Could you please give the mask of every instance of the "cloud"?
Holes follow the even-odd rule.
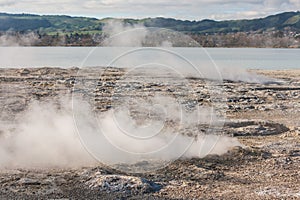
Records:
[[[287,11],[293,11],[300,10],[300,0],[246,0],[242,1],[238,0],[192,0],[188,1],[174,0],[158,0],[154,1],[142,0],[88,0],[84,1],[76,0],[63,0],[58,2],[54,0],[42,1],[44,0],[21,0],[17,1],[13,0],[0,0],[1,12],[10,12],[48,14],[58,14],[79,15],[92,16],[100,18],[105,17],[125,17],[138,18],[162,16],[165,17],[172,17],[184,19],[200,20],[206,18],[211,18],[219,20],[227,19],[248,18],[261,17],[272,14]]]
[[[238,18],[243,19],[249,19],[258,18],[263,16],[267,16],[269,14],[265,11],[237,11],[239,12],[230,13],[226,13],[216,14],[210,15],[210,19],[220,20],[221,19],[234,19]]]
[[[0,0],[0,6],[3,7],[10,6],[14,5],[17,1],[15,0]]]

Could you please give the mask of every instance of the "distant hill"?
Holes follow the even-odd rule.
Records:
[[[300,48],[300,11],[296,12],[287,12],[258,19],[244,20],[228,20],[224,21],[204,20],[198,21],[178,20],[170,18],[164,18],[126,19],[118,19],[108,18],[100,19],[84,17],[74,17],[62,15],[43,15],[21,14],[14,14],[0,13],[0,46],[96,46],[100,45],[106,36],[102,31],[105,24],[108,20],[113,20],[122,22],[125,24],[141,24],[147,27],[153,27],[166,28],[185,33],[194,39],[200,45],[204,47],[233,47],[288,48]]]
[[[186,21],[171,19],[159,18],[147,19],[143,21],[146,26],[161,27],[167,28],[179,31],[193,32],[204,33],[215,33],[242,32],[258,31],[277,30],[284,30],[285,28],[289,28],[295,31],[300,31],[300,12],[288,12],[280,14],[274,15],[263,18],[248,20],[239,20],[217,21],[212,20],[192,21]]]
[[[95,18],[79,17],[73,17],[62,15],[45,15],[39,16],[41,15],[23,14],[12,14],[0,13],[0,31],[39,31],[47,33],[48,32],[66,32],[83,31],[102,30],[103,23],[99,20]]]
[[[147,18],[138,20],[134,19],[115,19],[131,24],[141,23],[147,27],[159,27],[166,28],[178,31],[197,33],[226,33],[258,31],[279,30],[283,30],[288,29],[294,31],[300,32],[300,11],[296,12],[287,12],[262,18],[249,20],[232,20],[222,21],[206,20],[198,21],[178,20],[170,18]],[[21,14],[14,14],[0,13],[0,31],[17,31],[21,32],[32,31],[39,31],[44,33],[57,32],[94,32],[101,31],[106,19],[100,19],[84,17],[73,17],[62,15],[43,15]]]

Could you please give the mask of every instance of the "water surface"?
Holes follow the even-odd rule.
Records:
[[[77,66],[106,66],[119,56],[131,50],[139,50],[136,48],[96,47],[0,47],[0,68],[9,67],[65,67],[65,68]],[[261,69],[300,69],[300,49],[269,49],[247,48],[174,48],[169,48],[167,51],[173,52],[186,59],[196,65],[204,65],[207,63],[213,63],[219,67],[224,68],[230,68]],[[151,62],[151,57],[145,55],[145,62]],[[143,51],[142,49],[139,55],[143,55]]]

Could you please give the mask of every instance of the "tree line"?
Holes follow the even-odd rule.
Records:
[[[189,36],[197,42],[198,42],[199,46],[206,47],[245,47],[268,48],[300,48],[300,34],[287,30],[285,31],[252,32],[221,33],[207,34],[185,33]],[[52,34],[33,32],[2,32],[0,35],[0,46],[101,46],[106,36],[102,33],[59,33],[59,32]]]

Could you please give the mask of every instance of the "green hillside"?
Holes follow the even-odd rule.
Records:
[[[148,27],[159,27],[172,29],[178,31],[197,33],[219,33],[242,32],[256,31],[277,30],[283,30],[287,28],[291,30],[299,32],[300,30],[300,12],[287,12],[262,18],[250,20],[234,20],[222,21],[206,20],[198,21],[178,20],[170,18],[148,18],[139,20],[133,19],[115,19],[130,24],[142,24]],[[0,13],[0,31],[4,32],[7,31],[16,31],[20,32],[33,31],[38,31],[43,33],[60,32],[97,32],[101,31],[104,24],[107,19],[101,19],[82,17],[73,17],[62,15],[43,15],[21,14],[12,14]]]
[[[47,33],[52,32],[65,32],[84,31],[101,30],[103,25],[101,21],[95,18],[79,17],[73,17],[62,15],[47,15],[39,16],[41,15],[21,14],[12,14],[0,13],[0,31],[39,31]]]
[[[300,31],[300,12],[288,12],[280,14],[271,16],[264,18],[249,20],[239,20],[217,21],[210,20],[194,21],[186,21],[171,19],[160,18],[146,19],[144,23],[146,26],[161,27],[168,28],[179,31],[195,32],[206,33],[218,33],[239,32],[260,31],[272,30],[270,29],[277,30],[282,30],[288,27],[296,31]]]

